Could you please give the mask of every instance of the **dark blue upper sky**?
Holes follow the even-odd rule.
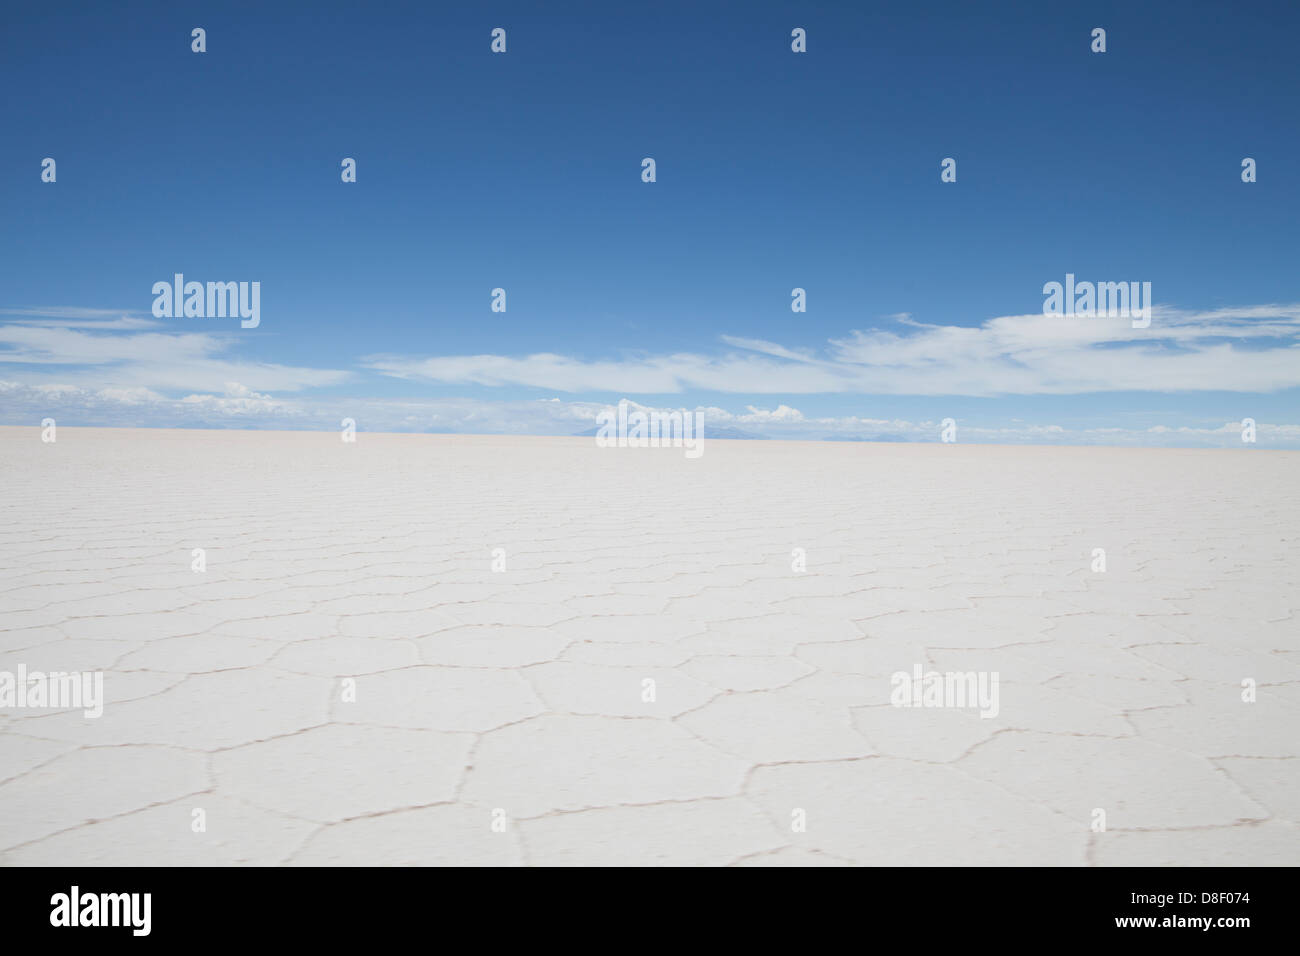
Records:
[[[316,396],[637,401],[726,407],[795,405],[808,415],[920,420],[937,416],[1105,427],[1256,419],[1296,424],[1297,390],[1281,373],[1246,399],[1230,363],[1264,350],[1297,356],[1294,307],[1276,335],[1187,334],[1157,344],[1163,358],[1208,356],[1135,389],[1130,375],[1104,381],[1107,352],[1133,343],[1092,342],[1096,387],[1057,387],[1055,371],[999,397],[997,385],[946,389],[926,371],[992,318],[1041,313],[1043,283],[1065,278],[1150,281],[1157,306],[1188,313],[1295,303],[1300,199],[1300,4],[1099,2],[933,3],[261,3],[11,4],[0,37],[0,76],[7,91],[0,117],[0,304],[16,317],[56,306],[149,316],[152,284],[183,271],[188,279],[261,281],[262,323],[255,331],[211,319],[163,320],[157,331],[217,336],[221,361],[344,370],[348,377],[310,389]],[[875,328],[890,337],[898,363],[916,362],[916,393],[871,381],[831,390],[718,366],[729,354],[786,362],[731,340],[759,340],[845,368],[829,344]],[[0,379],[170,389],[116,364],[100,365],[98,380],[60,346],[21,337],[0,342]],[[620,372],[679,354],[708,368],[667,390]],[[554,370],[520,377],[486,361],[419,366],[422,359],[488,356],[520,361],[539,352],[563,357]],[[341,158],[356,157],[358,183],[340,183]],[[489,52],[491,28],[507,29],[508,53]],[[791,28],[807,29],[808,53],[791,53]],[[491,288],[507,289],[508,312],[489,311]],[[207,29],[207,53],[190,52],[190,29]],[[957,159],[957,183],[939,182],[942,158]],[[1090,52],[1090,30],[1107,29],[1107,53]],[[57,159],[57,183],[40,182],[40,160]],[[1255,157],[1259,182],[1242,184],[1240,162]],[[807,289],[808,312],[790,312],[794,286]],[[657,183],[641,183],[640,161],[656,159]],[[994,347],[1011,369],[1035,358]],[[1204,386],[1167,385],[1206,368]],[[260,394],[299,391],[261,378]]]

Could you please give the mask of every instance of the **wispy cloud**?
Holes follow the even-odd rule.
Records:
[[[6,316],[12,322],[25,325],[46,325],[73,328],[79,327],[106,330],[135,330],[159,327],[160,323],[140,313],[123,310],[99,309],[76,307],[33,307],[29,308],[0,308],[0,316]]]
[[[15,366],[23,373],[17,376],[33,384],[69,384],[93,389],[118,388],[169,391],[197,389],[221,393],[231,381],[256,390],[291,391],[340,384],[356,377],[350,370],[310,368],[244,360],[230,356],[238,344],[238,335],[158,330],[158,323],[132,316],[93,317],[94,310],[34,310],[23,310],[23,318],[0,326],[0,363]]]
[[[0,423],[30,425],[52,415],[62,424],[154,426],[337,429],[342,418],[354,418],[361,430],[570,435],[591,428],[608,403],[583,400],[583,392],[643,397],[695,389],[750,396],[738,409],[700,406],[708,429],[733,429],[766,438],[936,441],[941,423],[928,419],[806,415],[793,396],[823,392],[871,395],[1014,396],[1122,391],[1235,391],[1261,393],[1300,385],[1300,306],[1265,306],[1197,312],[1156,309],[1150,329],[1132,329],[1128,320],[1030,315],[997,317],[975,327],[924,324],[904,313],[888,317],[889,327],[855,331],[816,350],[742,337],[724,337],[720,353],[635,354],[597,361],[562,355],[370,356],[360,367],[413,382],[504,387],[528,386],[567,396],[532,400],[360,397],[365,375],[355,370],[305,367],[250,360],[240,353],[256,340],[233,333],[188,332],[117,310],[9,308],[0,335]],[[1093,427],[1062,425],[1039,420],[960,424],[962,442],[1240,446],[1241,422],[1179,417],[1164,424],[1118,427],[1103,418]],[[1300,448],[1300,425],[1257,421],[1258,445],[1276,448]],[[350,382],[351,397],[315,390]]]
[[[592,429],[600,413],[616,407],[610,404],[553,398],[522,401],[468,399],[298,398],[278,399],[232,382],[218,394],[190,394],[174,399],[146,389],[84,388],[67,385],[30,385],[0,380],[0,424],[36,426],[43,417],[53,417],[62,424],[98,426],[146,426],[337,430],[343,418],[353,418],[362,432],[444,432],[478,434],[573,435]],[[787,404],[771,409],[749,405],[740,413],[713,406],[695,408],[704,416],[706,439],[720,430],[736,430],[757,438],[804,440],[868,440],[938,442],[942,423],[932,420],[883,419],[857,416],[809,416]],[[1240,421],[1177,426],[1083,428],[1015,422],[1002,426],[960,425],[961,443],[1040,443],[1094,445],[1242,447]],[[1258,422],[1258,448],[1300,449],[1300,425]],[[631,402],[634,407],[664,411],[677,410]]]
[[[1155,307],[1150,328],[1134,329],[1127,318],[1033,315],[995,317],[976,327],[924,324],[906,315],[892,316],[894,328],[859,330],[828,342],[820,353],[750,338],[722,336],[729,351],[716,355],[689,353],[628,355],[615,359],[588,360],[551,353],[516,356],[489,354],[421,358],[387,355],[366,356],[363,365],[388,376],[446,384],[537,387],[569,393],[623,391],[640,394],[672,394],[694,389],[727,393],[774,394],[854,393],[878,395],[986,396],[1072,394],[1124,391],[1220,391],[1267,392],[1300,386],[1300,305],[1267,305],[1202,312]]]

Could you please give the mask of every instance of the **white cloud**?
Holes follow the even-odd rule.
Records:
[[[123,310],[99,309],[75,307],[34,307],[30,308],[0,308],[0,316],[9,316],[13,322],[29,325],[53,325],[65,327],[83,327],[101,329],[141,329],[158,327],[160,323],[139,313]]]
[[[738,421],[751,422],[796,422],[805,420],[803,414],[797,409],[781,404],[774,410],[757,408],[752,405],[746,406],[749,414],[735,417]]]
[[[728,393],[774,394],[853,393],[880,395],[946,395],[979,396],[1092,393],[1122,391],[1224,391],[1267,392],[1300,386],[1300,305],[1192,312],[1156,307],[1148,329],[1133,329],[1129,318],[1029,315],[997,317],[975,327],[922,324],[905,315],[893,317],[898,330],[870,329],[829,341],[822,355],[756,339],[722,336],[731,351],[714,356],[691,353],[636,355],[617,359],[585,360],[547,352],[521,357],[488,354],[423,358],[385,355],[366,357],[364,365],[389,376],[447,384],[538,387],[573,393],[588,391],[670,394],[692,389]]]
[[[98,390],[95,394],[105,402],[134,406],[154,404],[167,401],[165,397],[147,388],[140,387],[136,388],[106,388]]]
[[[201,394],[190,394],[178,400],[185,406],[201,408],[206,411],[229,417],[260,417],[280,415],[296,418],[302,415],[302,411],[275,399],[271,395],[259,393],[240,383],[226,383],[223,395]]]
[[[365,364],[387,375],[421,381],[498,386],[526,385],[569,394],[590,391],[642,396],[696,389],[763,396],[824,392],[913,395],[1020,395],[1133,390],[1219,390],[1257,392],[1300,386],[1300,306],[1267,306],[1192,312],[1157,308],[1149,330],[1134,330],[1126,320],[1033,315],[996,317],[975,328],[922,324],[905,313],[890,317],[894,327],[853,332],[815,351],[747,338],[725,337],[723,354],[643,354],[593,361],[551,353],[532,356],[371,357]],[[0,385],[0,424],[31,424],[52,415],[62,424],[337,429],[342,418],[356,418],[360,430],[571,435],[592,427],[606,403],[556,398],[527,401],[339,397],[310,390],[358,379],[354,372],[241,360],[234,353],[250,341],[239,333],[185,332],[112,310],[26,309],[0,328],[0,367],[8,368]],[[961,442],[1240,446],[1240,422],[1198,422],[1181,415],[1181,422],[1086,428],[1012,419],[1002,428],[959,422]],[[739,411],[704,407],[705,425],[773,438],[936,440],[939,422],[850,416],[809,417],[794,402],[744,404]],[[1256,427],[1260,448],[1300,448],[1300,426],[1261,420]]]
[[[294,391],[343,383],[356,377],[351,371],[308,368],[239,360],[226,357],[240,342],[238,333],[220,334],[197,332],[140,331],[139,319],[97,319],[78,317],[64,320],[22,321],[0,326],[0,363],[20,367],[20,377],[34,383],[51,379],[84,387],[168,390],[203,390],[222,393],[226,382],[238,381],[255,390]]]
[[[604,403],[560,400],[500,401],[469,399],[404,400],[367,398],[279,399],[232,382],[221,394],[194,393],[175,400],[144,389],[91,389],[70,385],[31,385],[0,380],[0,424],[36,426],[43,417],[53,417],[62,425],[201,427],[337,430],[343,418],[354,418],[362,432],[449,432],[479,434],[573,435],[592,429],[600,412],[614,407]],[[796,408],[782,405],[770,410],[751,406],[738,413],[716,407],[702,407],[706,441],[711,429],[733,428],[763,438],[823,440],[845,439],[931,442],[938,441],[941,423],[933,420],[876,419],[856,416],[808,417]],[[1183,426],[1068,428],[1055,424],[1014,423],[1000,428],[959,423],[960,443],[1042,443],[1094,445],[1242,447],[1240,422],[1211,423],[1199,427]],[[1300,425],[1258,422],[1255,448],[1300,449]],[[633,407],[666,411],[676,410],[632,402]]]

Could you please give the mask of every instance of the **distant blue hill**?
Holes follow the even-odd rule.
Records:
[[[703,431],[703,440],[719,439],[746,440],[766,440],[767,436],[753,434],[734,428],[709,426],[706,421]],[[578,437],[593,437],[599,433],[599,427],[595,427],[573,434]]]
[[[903,436],[886,434],[888,435],[866,436],[827,436],[819,440],[828,441],[859,442],[879,442],[906,443],[911,440]]]

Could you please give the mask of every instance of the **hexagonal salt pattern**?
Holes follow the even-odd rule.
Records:
[[[1300,586],[1300,456],[1293,453],[713,441],[698,461],[670,449],[598,449],[591,440],[361,434],[352,446],[329,434],[60,429],[57,445],[41,445],[36,429],[0,429],[5,491],[0,510],[0,671],[102,671],[103,716],[90,719],[78,707],[0,708],[0,861],[8,864],[443,865],[1295,864],[1300,861]],[[896,673],[999,675],[995,713],[940,697],[941,706],[895,707]],[[1092,570],[1094,548],[1106,549],[1107,571]],[[193,548],[205,549],[206,571],[192,571]],[[1252,488],[1248,504],[1226,490]]]

